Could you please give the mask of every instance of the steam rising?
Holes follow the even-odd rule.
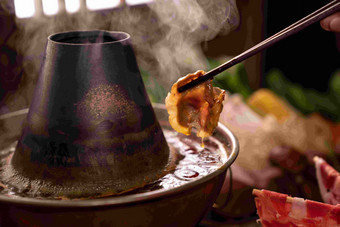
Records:
[[[128,19],[121,21],[123,26],[127,23],[127,32],[132,35],[140,66],[151,72],[160,79],[163,85],[169,90],[171,85],[181,76],[193,71],[206,68],[206,61],[204,56],[200,47],[201,42],[209,40],[213,38],[220,32],[227,33],[238,25],[238,15],[236,6],[233,0],[229,1],[223,0],[158,0],[153,4],[149,4],[149,10],[136,17],[133,12],[138,11],[138,9],[128,9],[122,18]],[[115,29],[116,23],[115,18],[111,24],[111,28]],[[138,20],[138,27],[134,26]],[[118,29],[125,29],[120,25]]]
[[[210,40],[219,34],[227,34],[239,24],[239,18],[235,0],[157,0],[146,6],[129,7],[125,6],[111,10],[96,12],[87,11],[83,6],[80,12],[73,14],[68,14],[65,10],[52,18],[42,15],[26,20],[17,19],[18,31],[13,34],[16,51],[24,56],[23,68],[25,72],[21,87],[17,92],[15,102],[23,103],[22,108],[28,106],[38,74],[45,48],[47,37],[54,33],[72,30],[86,30],[99,29],[115,31],[125,31],[131,35],[134,48],[139,66],[154,76],[168,91],[173,83],[180,77],[200,69],[206,69],[206,59],[200,47],[201,42]]]

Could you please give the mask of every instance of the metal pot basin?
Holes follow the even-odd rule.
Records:
[[[54,200],[20,197],[5,195],[0,195],[0,226],[83,226],[167,226],[195,226],[204,216],[211,207],[218,196],[226,175],[227,170],[235,160],[238,154],[238,142],[234,135],[224,126],[219,124],[213,136],[224,144],[227,152],[222,155],[223,164],[220,168],[205,176],[180,186],[169,189],[162,189],[141,193],[102,198],[83,200]],[[163,105],[157,104],[153,105],[157,117],[163,130],[166,128],[170,129],[168,121],[168,115]],[[9,119],[0,116],[0,120],[4,121]]]

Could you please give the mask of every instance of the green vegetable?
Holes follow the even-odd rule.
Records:
[[[302,87],[296,84],[291,83],[291,82],[286,79],[281,71],[277,69],[272,69],[267,75],[267,83],[269,88],[277,94],[285,99],[293,106],[297,109],[304,114],[309,114],[315,111],[316,109],[315,107],[310,101],[305,94],[305,89]]]
[[[328,93],[324,94],[313,90],[306,90],[305,93],[307,98],[315,107],[315,112],[319,112],[320,113],[331,120],[336,122],[340,120],[340,105],[336,104],[330,97]]]
[[[297,84],[293,83],[286,79],[281,71],[277,69],[272,69],[266,76],[266,81],[269,89],[270,89],[280,96],[287,100],[290,104],[302,113],[307,115],[313,112],[318,112],[331,120],[336,121],[340,121],[340,70],[336,72],[333,76],[330,81],[330,85],[329,92],[325,93],[322,93],[312,89],[307,89]]]
[[[340,70],[339,70],[335,72],[330,79],[329,83],[329,87],[330,95],[334,102],[336,102],[339,106],[340,104]]]
[[[221,88],[231,93],[238,93],[242,95],[245,99],[250,96],[253,91],[252,90],[249,85],[248,76],[244,66],[242,63],[240,63],[236,65],[227,70],[222,72],[214,77],[213,81],[213,85]],[[208,59],[209,69],[210,70],[222,64],[222,62],[216,61],[218,60]]]
[[[164,103],[165,98],[167,94],[167,93],[163,86],[162,86],[146,71],[142,69],[140,69],[141,75],[146,88],[147,93],[151,101],[151,102],[158,103]]]
[[[289,85],[290,87],[290,82],[286,80],[286,79],[281,71],[277,69],[273,69],[269,71],[266,77],[267,86],[273,91],[280,96],[285,97],[286,97],[288,89]]]
[[[316,107],[306,95],[305,90],[305,89],[300,86],[293,84],[290,87],[289,85],[288,91],[287,98],[290,103],[296,108],[300,110],[303,114],[309,114],[316,111]]]

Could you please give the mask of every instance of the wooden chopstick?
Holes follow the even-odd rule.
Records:
[[[221,65],[211,70],[202,76],[178,88],[178,92],[182,92],[193,87],[198,85],[212,78],[216,75],[235,65],[252,56],[262,51],[283,39],[284,39],[298,32],[312,24],[323,19],[328,16],[340,10],[340,0],[334,0],[298,21],[289,26],[277,33],[254,46]]]

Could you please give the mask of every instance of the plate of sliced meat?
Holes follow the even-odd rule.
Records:
[[[282,227],[285,226],[289,227],[293,226],[324,227],[331,227],[340,226],[340,204],[334,205],[319,202],[296,197],[292,197],[288,195],[271,191],[254,189],[253,194],[255,197],[255,202],[262,227],[274,227],[278,226]]]

